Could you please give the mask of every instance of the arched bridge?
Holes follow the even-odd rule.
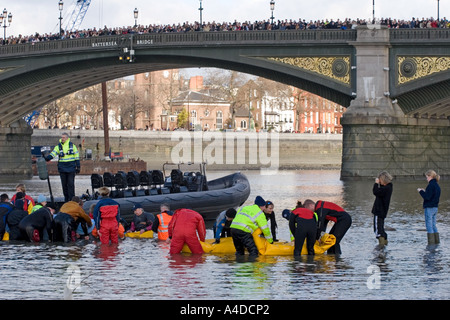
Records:
[[[170,68],[197,67],[216,67],[235,70],[261,76],[299,87],[348,107],[352,99],[363,96],[365,101],[375,98],[372,86],[383,82],[382,94],[397,102],[402,111],[407,115],[424,114],[449,117],[450,67],[450,31],[446,29],[399,29],[389,31],[388,39],[373,39],[369,36],[361,40],[356,30],[315,30],[204,32],[120,35],[42,42],[4,46],[0,47],[0,122],[2,126],[8,125],[29,112],[71,92],[108,80],[137,73]],[[382,79],[373,79],[374,74],[363,71],[371,67],[357,65],[357,49],[380,41],[384,41],[389,47],[387,55],[388,60],[381,75]],[[120,62],[118,58],[125,48],[135,51],[135,61],[131,63]],[[367,28],[365,32],[370,34],[374,29]],[[357,83],[363,84],[359,93]]]
[[[346,161],[345,127],[354,127],[357,122],[370,126],[376,117],[394,117],[398,120],[395,124],[405,125],[405,119],[440,119],[448,122],[450,118],[450,29],[384,29],[379,26],[364,26],[354,30],[312,30],[205,32],[119,35],[0,46],[0,127],[7,127],[28,113],[65,95],[95,84],[127,75],[165,69],[191,67],[215,67],[233,70],[261,76],[298,87],[348,107],[343,120],[344,135],[343,168]],[[134,62],[119,62],[119,56],[134,52]],[[347,176],[366,176],[358,170],[351,169]]]

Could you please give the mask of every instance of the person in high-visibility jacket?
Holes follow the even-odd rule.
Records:
[[[152,231],[158,234],[158,239],[161,240],[165,240],[169,239],[168,230],[168,226],[171,220],[173,215],[173,211],[170,211],[170,206],[167,204],[161,204],[160,209],[161,213],[156,215],[156,218],[152,226]]]
[[[236,250],[236,255],[244,255],[246,249],[248,250],[250,256],[258,256],[258,250],[252,236],[253,232],[259,228],[261,229],[266,239],[269,243],[273,242],[272,234],[263,210],[266,205],[266,201],[261,197],[257,195],[254,205],[246,206],[240,209],[237,213],[230,227],[234,245]]]
[[[72,143],[67,133],[62,133],[60,141],[49,155],[45,156],[45,160],[49,161],[59,155],[58,166],[58,171],[60,174],[60,176],[65,202],[71,201],[71,200],[75,195],[75,175],[80,173],[80,163],[79,152],[75,144]]]

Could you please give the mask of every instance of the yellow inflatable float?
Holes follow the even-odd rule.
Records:
[[[153,238],[153,232],[154,231],[151,230],[140,233],[140,231],[132,232],[125,233],[126,238],[127,237],[134,238],[144,239]]]
[[[265,238],[260,236],[262,230],[258,229],[252,234],[260,255],[275,256],[282,256],[293,255],[294,247],[294,242],[283,242],[281,241],[270,244]],[[236,251],[231,236],[226,238],[221,238],[219,244],[214,244],[215,239],[208,239],[201,243],[204,253],[213,254],[234,254]],[[314,246],[315,254],[322,254],[335,244],[336,240],[335,236],[331,234],[325,234],[321,239],[321,241],[316,241]],[[182,252],[190,253],[191,251],[185,243]],[[306,240],[302,249],[302,254],[307,254]]]

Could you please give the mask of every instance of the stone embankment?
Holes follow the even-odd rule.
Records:
[[[240,170],[265,168],[270,169],[340,169],[342,158],[342,135],[336,134],[297,134],[283,133],[279,134],[236,132],[198,132],[176,131],[172,132],[158,131],[109,131],[109,143],[112,152],[123,152],[124,161],[133,161],[142,160],[147,163],[147,170],[160,169],[164,162],[185,163],[207,161],[209,170]],[[35,129],[32,135],[32,146],[55,145],[63,132],[68,132],[72,142],[79,147],[81,155],[92,154],[92,158],[100,160],[104,157],[105,145],[103,130],[57,130]]]

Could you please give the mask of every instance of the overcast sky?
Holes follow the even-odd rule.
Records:
[[[139,11],[138,23],[144,25],[199,21],[199,0],[171,0],[167,1],[143,0],[92,0],[80,29],[96,28],[105,26],[112,27],[118,27],[134,25],[133,11],[136,7]],[[275,19],[301,19],[312,20],[319,19],[372,18],[372,0],[336,0],[332,1],[320,0],[309,1],[289,0],[275,0],[276,4],[274,13]],[[58,0],[0,0],[0,11],[4,8],[14,16],[11,26],[6,29],[7,35],[30,35],[36,32],[43,33],[57,33],[59,25]],[[203,0],[203,21],[212,21],[221,22],[266,20],[270,18],[269,0]],[[375,17],[389,17],[409,20],[412,17],[437,17],[438,0],[375,0]],[[72,12],[76,0],[64,0],[63,17],[68,20]],[[450,1],[440,1],[440,17],[449,16]],[[1,30],[1,38],[4,30]]]

